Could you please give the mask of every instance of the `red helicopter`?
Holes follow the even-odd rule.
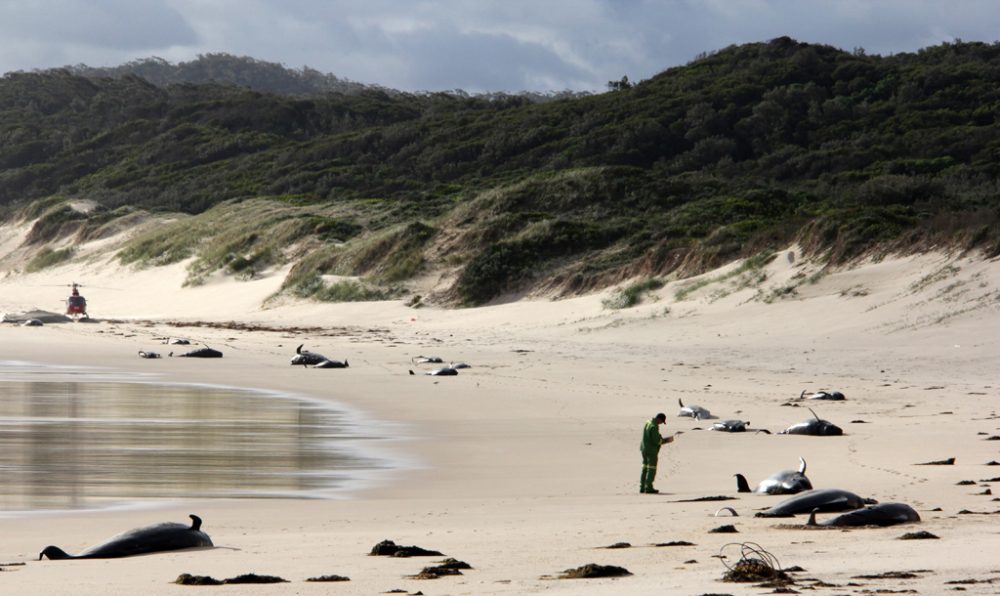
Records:
[[[89,319],[86,309],[87,305],[86,299],[79,293],[80,284],[73,282],[71,285],[71,294],[66,301],[67,307],[66,314],[76,320],[83,318]]]

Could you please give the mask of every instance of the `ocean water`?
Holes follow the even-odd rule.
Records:
[[[224,498],[335,498],[399,464],[379,454],[380,437],[371,432],[376,427],[355,413],[304,397],[268,391],[201,385],[165,384],[150,378],[91,369],[47,366],[23,362],[0,361],[0,508],[0,514],[30,511],[102,508],[181,499]]]

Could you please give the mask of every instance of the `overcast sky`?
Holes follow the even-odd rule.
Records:
[[[801,41],[827,44],[847,50],[863,47],[870,55],[906,52],[952,40],[995,42],[1000,36],[1000,0],[6,0],[0,0],[0,73],[77,64],[115,66],[131,60],[156,56],[174,63],[195,59],[199,54],[222,52],[281,64],[296,69],[306,66],[353,81],[410,91],[604,91],[608,81],[627,75],[633,82],[648,78],[670,67],[687,63],[700,53],[786,35]]]

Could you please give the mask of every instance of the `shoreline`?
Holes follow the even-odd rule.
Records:
[[[316,408],[335,420],[338,428],[336,435],[325,438],[321,442],[334,452],[342,454],[347,458],[344,468],[314,469],[299,472],[307,475],[324,474],[331,479],[326,488],[274,491],[263,485],[244,494],[192,497],[196,500],[231,499],[302,499],[335,500],[346,499],[356,492],[389,483],[392,475],[400,471],[420,468],[420,463],[400,453],[393,453],[379,445],[388,437],[378,437],[378,428],[388,423],[372,418],[360,408],[339,401],[286,391],[217,383],[168,381],[156,373],[138,373],[104,367],[61,365],[38,362],[0,360],[0,389],[4,388],[7,382],[18,383],[130,385],[148,386],[151,398],[161,389],[206,389],[226,395],[228,400],[239,400],[248,398],[286,400],[291,407]],[[133,500],[114,500],[104,504],[98,503],[107,499],[90,494],[79,507],[48,509],[0,510],[0,515],[11,517],[59,512],[119,510],[135,508],[154,509],[163,506],[153,498],[137,498]],[[25,432],[24,421],[4,426],[6,432]],[[122,422],[116,417],[102,419],[105,426]],[[54,425],[59,420],[42,415],[40,420]],[[34,471],[36,475],[45,473],[42,469]],[[88,494],[95,487],[87,486]]]
[[[289,584],[221,588],[232,594],[322,594],[330,587],[303,583],[306,577],[334,573],[351,577],[336,593],[370,594],[390,591],[486,594],[760,594],[758,586],[720,582],[725,568],[715,557],[728,542],[757,542],[786,565],[806,568],[797,578],[816,578],[845,590],[914,590],[928,595],[950,589],[949,581],[973,579],[965,594],[992,593],[998,574],[992,551],[1000,529],[1000,506],[984,493],[995,474],[1000,423],[995,404],[995,363],[1000,355],[1000,335],[983,331],[996,327],[1000,264],[962,261],[960,278],[913,290],[944,258],[889,260],[825,278],[792,300],[774,304],[748,303],[753,289],[714,300],[710,291],[685,302],[672,301],[670,285],[655,300],[625,312],[603,310],[598,295],[556,302],[530,301],[463,311],[413,310],[394,304],[290,306],[245,317],[278,328],[322,322],[319,331],[255,330],[128,322],[124,305],[113,322],[0,328],[0,357],[109,367],[186,382],[240,384],[339,399],[386,423],[386,448],[415,456],[427,466],[398,472],[389,485],[368,487],[342,500],[183,501],[153,512],[68,513],[45,518],[0,519],[0,562],[27,562],[0,577],[16,593],[136,594],[173,595],[196,589],[170,584],[182,572],[225,578],[248,572],[283,576]],[[784,497],[737,494],[733,474],[740,472],[753,484],[777,470],[797,467],[799,456],[808,460],[808,475],[816,488],[837,486],[883,501],[906,501],[919,511],[923,522],[896,527],[817,531],[805,529],[805,517],[778,521],[752,517]],[[218,548],[102,561],[36,562],[37,553],[49,543],[74,552],[123,530],[162,521],[183,521],[189,513],[199,514]],[[669,417],[663,433],[685,432],[661,452],[656,495],[638,495],[641,425],[660,410]],[[440,559],[390,559],[367,555],[383,539],[434,549],[473,565],[464,575],[428,581],[408,577]],[[189,333],[226,353],[219,362],[184,359],[141,360],[134,353],[162,336]],[[721,418],[740,418],[775,435],[705,431],[708,422],[676,417],[678,400],[706,407]],[[432,353],[474,365],[456,377],[409,376],[410,356]],[[844,437],[801,437],[775,433],[809,416],[804,404],[845,429]],[[287,364],[298,343],[334,358],[350,357],[349,370],[300,370]],[[622,565],[634,575],[616,579],[572,580],[543,579],[588,563]],[[243,289],[236,283],[214,287],[215,301],[187,314],[200,320],[218,319],[229,295]],[[845,403],[795,404],[802,389],[836,389],[846,393]],[[957,302],[942,290],[961,281],[984,300]],[[909,578],[855,579],[861,575],[927,569]],[[898,540],[899,535],[922,529],[939,540]],[[164,309],[173,290],[159,286],[160,302],[141,308]],[[738,510],[739,517],[713,517],[724,504]],[[736,535],[710,532],[725,523],[737,527]],[[920,466],[953,456],[954,466]],[[732,497],[725,503],[697,501],[708,496]],[[691,546],[657,547],[669,542],[688,542]],[[607,549],[622,541],[631,548]]]

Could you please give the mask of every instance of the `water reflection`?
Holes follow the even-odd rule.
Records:
[[[173,498],[266,496],[309,497],[345,486],[354,472],[382,467],[386,462],[359,454],[355,443],[364,438],[345,414],[313,402],[266,393],[214,387],[97,381],[50,380],[40,381],[17,379],[0,383],[0,510],[27,510],[101,507],[124,501]]]

